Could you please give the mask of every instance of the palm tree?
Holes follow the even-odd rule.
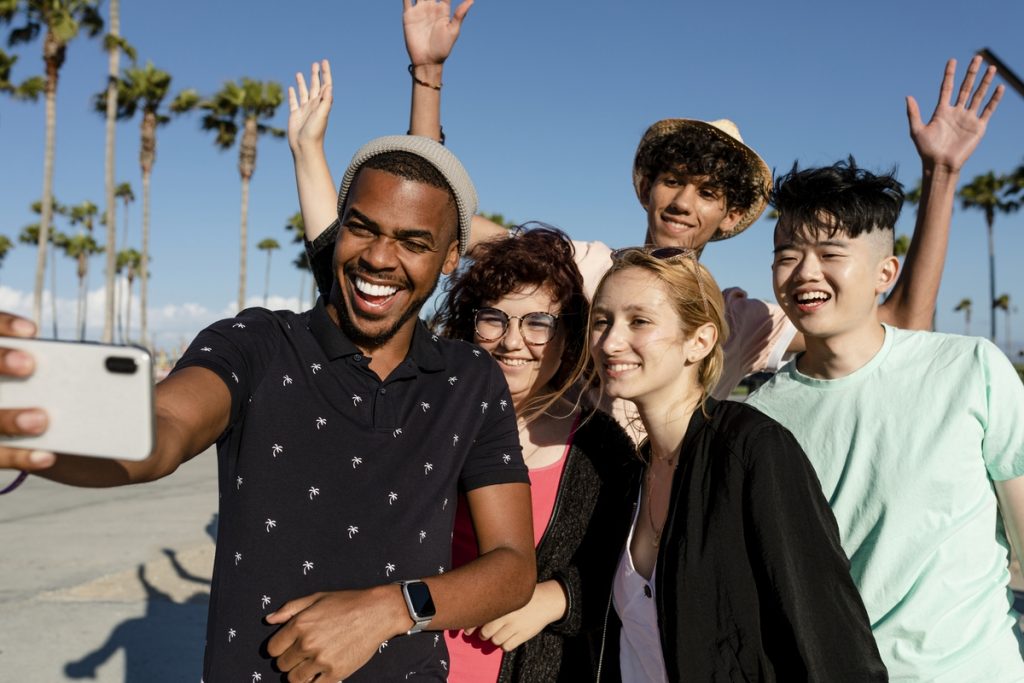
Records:
[[[905,235],[899,235],[894,242],[894,255],[898,258],[905,257],[909,250],[911,239]]]
[[[104,248],[96,243],[92,235],[95,221],[98,214],[98,206],[88,200],[70,208],[69,218],[72,225],[82,225],[78,234],[68,238],[63,247],[67,257],[77,260],[77,273],[79,280],[79,295],[76,319],[76,326],[79,330],[79,340],[84,340],[87,314],[88,284],[88,271],[89,259],[92,255],[104,252]]]
[[[0,235],[0,265],[1,265],[6,256],[15,245],[8,237],[4,235]]]
[[[311,272],[311,268],[305,248],[302,248],[299,254],[291,263],[300,271],[300,291],[298,301],[298,310],[301,311],[305,308],[303,304],[306,290],[305,279],[307,273]],[[286,231],[292,234],[292,242],[302,244],[304,240],[304,223],[301,212],[296,212],[289,218],[284,227]],[[311,304],[315,300],[315,294],[316,282],[312,281]]]
[[[121,249],[126,248],[128,236],[128,221],[129,215],[128,211],[129,205],[134,202],[136,198],[134,194],[132,186],[129,182],[122,182],[117,185],[114,194],[115,198],[122,201],[124,210],[124,222]]]
[[[141,266],[142,256],[140,252],[132,248],[128,248],[118,252],[116,261],[118,273],[124,272],[127,282],[127,294],[124,306],[124,314],[118,319],[123,321],[120,336],[122,343],[126,343],[131,337],[130,328],[131,305],[133,284]]]
[[[143,67],[134,66],[125,70],[123,77],[118,82],[118,105],[117,118],[123,120],[131,119],[138,111],[142,110],[140,150],[139,157],[142,181],[142,228],[141,251],[142,259],[138,274],[140,282],[140,326],[139,341],[145,347],[148,343],[147,315],[148,297],[148,278],[150,215],[150,198],[151,176],[156,156],[156,133],[159,126],[167,124],[171,119],[171,115],[178,115],[193,109],[199,102],[198,92],[190,89],[183,90],[175,97],[166,113],[162,110],[163,102],[169,92],[172,78],[168,73],[154,67],[150,61]],[[105,107],[106,100],[98,96],[94,101],[97,108]]]
[[[955,312],[963,311],[965,318],[965,334],[970,336],[970,327],[972,307],[972,302],[970,298],[963,298],[954,309]]]
[[[45,80],[40,76],[35,76],[25,80],[21,84],[16,84],[10,80],[12,68],[19,58],[15,55],[9,55],[0,48],[0,93],[9,94],[14,100],[29,101],[36,101],[45,88]]]
[[[105,315],[102,341],[109,343],[113,338],[115,306],[115,284],[116,256],[114,246],[116,242],[115,207],[116,194],[115,177],[115,144],[117,104],[117,87],[120,68],[120,56],[123,49],[134,62],[136,57],[134,49],[120,36],[120,25],[119,0],[110,0],[109,9],[109,31],[104,40],[104,47],[108,53],[108,76],[105,94],[106,139],[105,146],[105,205],[106,243],[111,246],[106,253]]]
[[[1011,310],[1010,305],[1010,299],[1009,295],[1004,293],[993,301],[993,313],[997,310],[1003,310],[1005,315],[1006,352],[1009,354],[1011,350],[1011,346],[1012,342],[1011,337],[1010,314]]]
[[[84,28],[90,37],[98,36],[104,25],[97,8],[98,0],[0,0],[0,24],[11,24],[18,20],[24,23],[10,31],[8,42],[11,46],[31,42],[45,29],[42,51],[45,68],[45,122],[44,173],[42,193],[42,210],[39,229],[33,305],[33,316],[37,325],[41,322],[43,286],[48,242],[52,217],[53,176],[56,124],[56,96],[59,72],[65,60],[67,44]]]
[[[993,307],[996,300],[995,289],[994,234],[993,228],[995,216],[997,212],[1005,213],[1012,210],[1012,204],[1001,197],[1000,193],[1006,183],[1006,176],[996,176],[994,172],[989,172],[975,177],[969,184],[960,188],[959,193],[963,209],[978,208],[984,212],[987,230],[990,278],[989,277],[990,293],[989,301]],[[991,309],[990,332],[990,338],[994,343],[996,335],[995,311]]]
[[[271,258],[273,250],[280,249],[280,244],[272,238],[265,238],[258,243],[257,248],[267,252],[267,262],[265,275],[264,308],[267,304],[269,295],[269,283],[271,264]]]
[[[285,137],[285,131],[259,122],[272,118],[283,100],[282,88],[279,83],[271,81],[265,82],[242,78],[239,83],[228,82],[215,94],[201,103],[200,107],[206,111],[202,121],[203,130],[216,132],[215,145],[224,150],[231,149],[241,127],[242,133],[239,149],[239,171],[241,178],[240,256],[239,292],[238,309],[245,308],[246,281],[247,227],[248,201],[250,181],[255,169],[258,136],[265,133],[280,138]]]
[[[67,239],[66,235],[55,230],[50,230],[47,241],[50,254],[49,258],[51,278],[51,306],[53,338],[58,339],[57,292],[57,281],[55,249],[62,248]],[[35,223],[23,228],[19,235],[18,241],[25,244],[38,245],[40,229],[40,223]],[[60,215],[67,216],[68,208],[58,203],[56,199],[52,199],[50,210],[52,216]],[[42,216],[42,201],[36,201],[31,204],[31,210],[36,214]]]

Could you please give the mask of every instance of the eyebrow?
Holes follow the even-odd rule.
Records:
[[[394,231],[393,238],[401,240],[416,239],[421,239],[429,243],[432,248],[435,244],[434,235],[428,230],[412,228],[399,228]],[[381,233],[380,225],[354,207],[349,207],[349,219],[354,217],[379,234]]]
[[[622,309],[622,312],[627,313],[635,313],[637,312],[649,315],[655,314],[658,309],[638,304],[629,304]],[[610,308],[603,306],[597,305],[592,307],[594,312],[599,312],[607,314],[611,312]]]
[[[799,244],[811,244],[816,247],[820,247],[849,248],[849,242],[840,240],[825,240],[816,242],[803,241]],[[790,249],[794,249],[797,248],[797,243],[792,241],[776,246],[773,250],[774,254]]]

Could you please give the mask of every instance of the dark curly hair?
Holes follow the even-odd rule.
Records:
[[[550,383],[553,393],[543,397],[541,403],[548,405],[570,387],[581,371],[585,358],[589,306],[580,272],[574,261],[574,247],[568,236],[558,228],[542,225],[528,229],[514,228],[512,237],[481,243],[473,248],[470,265],[462,267],[448,282],[444,296],[432,321],[433,326],[447,337],[473,342],[474,338],[474,311],[523,287],[537,286],[548,288],[559,306],[558,329],[564,341],[560,365]]]
[[[820,232],[830,238],[841,232],[853,238],[878,230],[893,231],[904,201],[903,185],[895,178],[894,171],[877,175],[857,166],[853,155],[830,166],[801,169],[796,161],[788,173],[776,179],[769,201],[779,214],[777,229],[789,238],[798,237],[806,231]]]
[[[742,150],[703,127],[686,126],[654,138],[638,150],[633,166],[642,172],[645,185],[649,188],[660,173],[670,172],[689,177],[703,176],[708,178],[708,185],[723,194],[729,209],[747,210],[763,195],[764,189],[758,181],[761,172],[752,173],[750,161]]]

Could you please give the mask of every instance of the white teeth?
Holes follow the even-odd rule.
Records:
[[[497,357],[497,360],[506,365],[512,367],[518,367],[523,366],[529,363],[530,361],[526,359],[514,358],[501,357]]]
[[[801,303],[808,303],[814,301],[824,301],[830,299],[830,295],[824,292],[815,291],[798,294],[795,299]]]
[[[608,370],[612,372],[621,372],[629,370],[638,368],[640,364],[634,363],[617,363],[613,364],[609,364],[607,367]]]
[[[394,294],[398,291],[398,287],[373,284],[359,278],[355,278],[355,285],[357,290],[370,296],[389,296]]]

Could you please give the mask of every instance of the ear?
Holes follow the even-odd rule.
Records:
[[[649,196],[651,188],[651,182],[645,177],[640,181],[638,197],[639,197],[641,206],[646,210],[648,209],[649,200]]]
[[[445,275],[450,275],[457,268],[460,259],[459,250],[459,244],[457,240],[453,240],[448,247],[444,262],[442,266],[442,273]]]
[[[722,233],[727,235],[732,232],[740,221],[744,216],[746,212],[745,210],[737,208],[730,208],[721,222],[720,222],[718,230]]]
[[[708,322],[700,326],[694,331],[686,342],[684,352],[687,363],[699,363],[711,353],[717,344],[718,338],[718,330],[712,323]]]
[[[875,289],[876,295],[880,295],[890,290],[895,283],[899,275],[900,265],[898,259],[894,256],[887,256],[880,261],[877,267],[877,277]]]

